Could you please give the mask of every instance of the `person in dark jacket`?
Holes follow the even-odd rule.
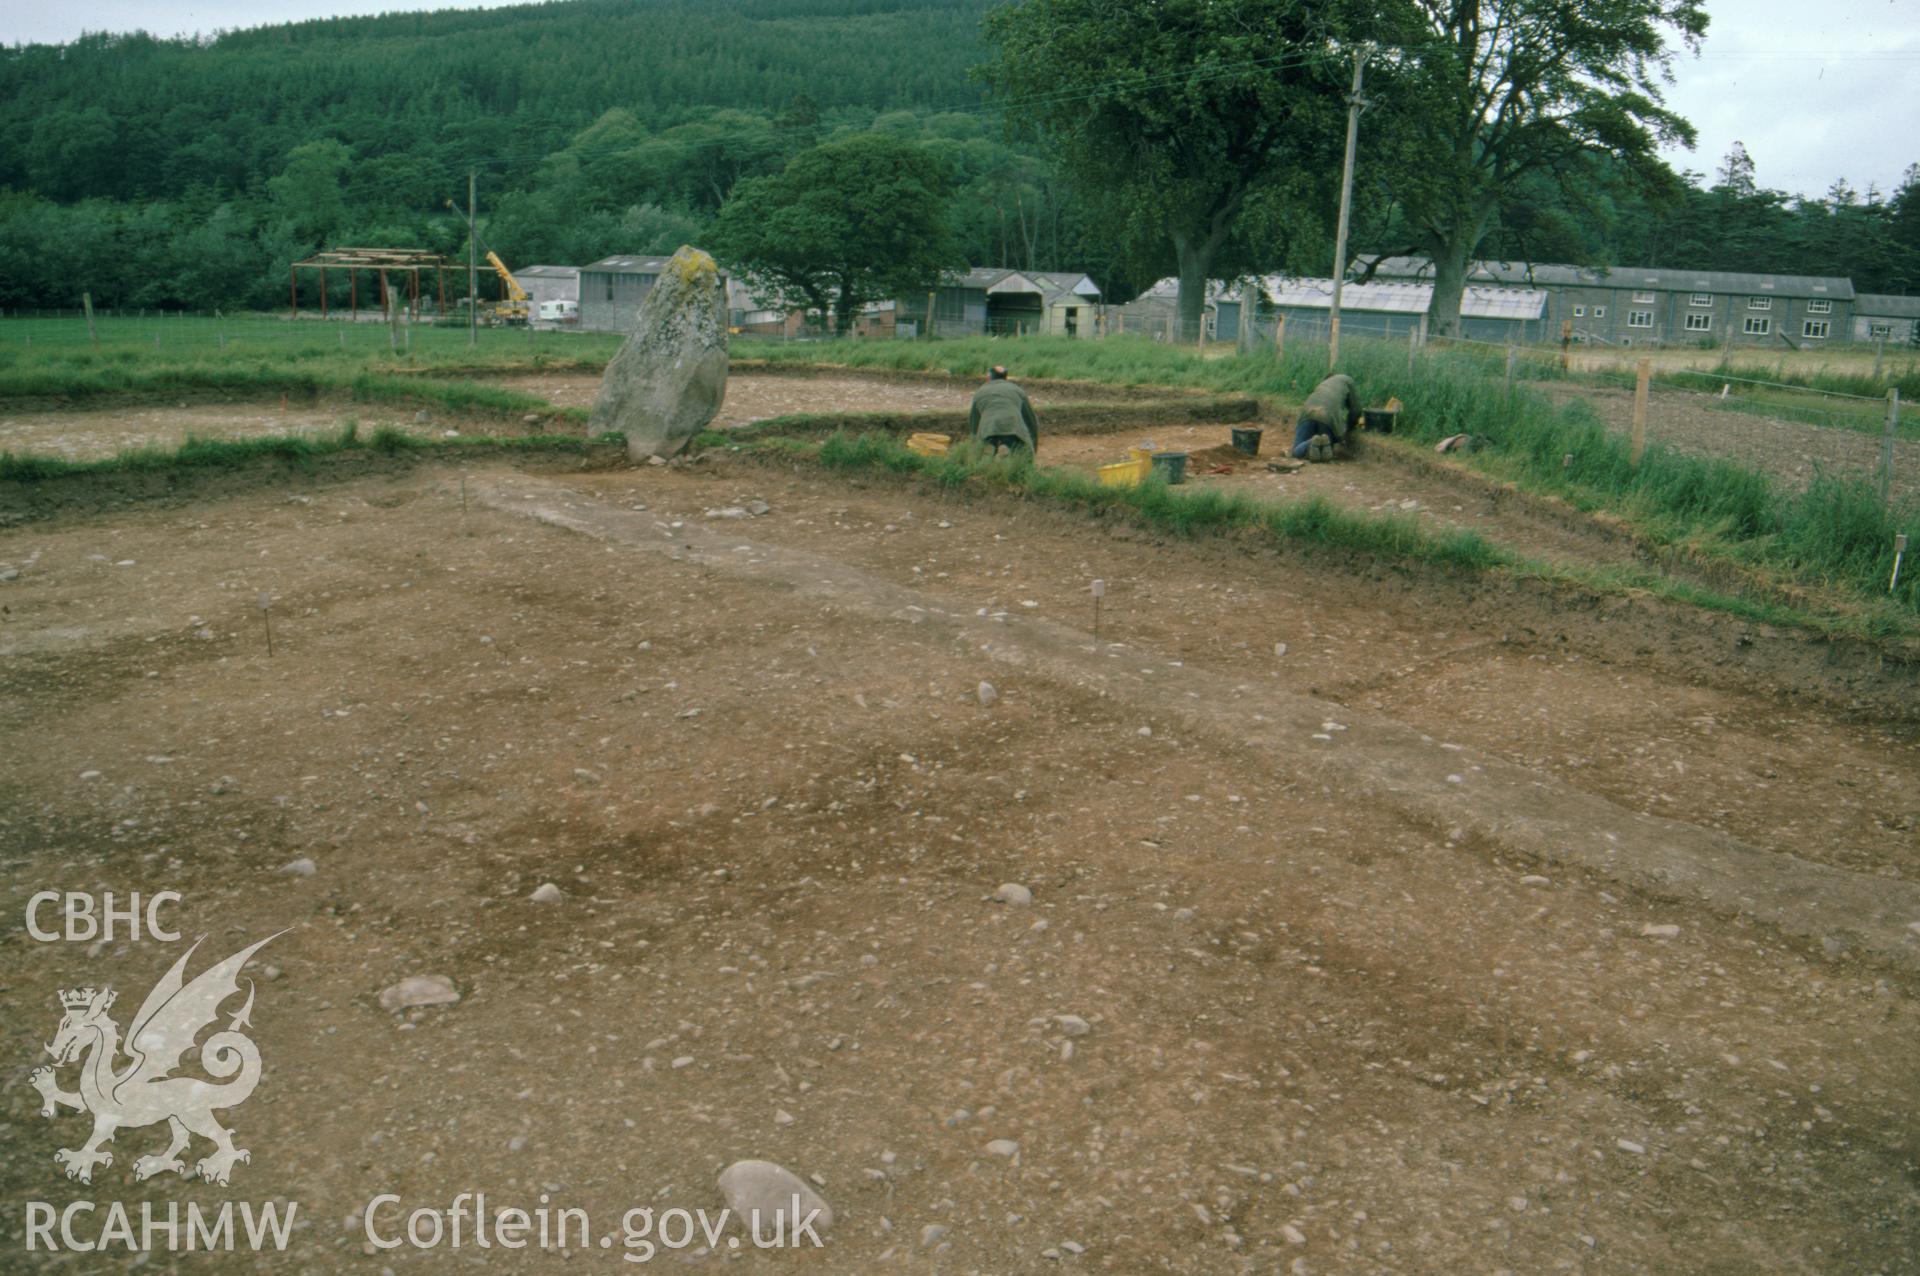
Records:
[[[1362,408],[1352,377],[1336,373],[1322,381],[1309,396],[1300,413],[1291,455],[1296,459],[1319,461],[1332,460],[1334,447],[1345,443],[1362,418]]]
[[[995,452],[1003,445],[1015,452],[1024,447],[1030,454],[1037,451],[1039,429],[1036,416],[1026,393],[1018,386],[1008,380],[1006,367],[996,365],[990,371],[990,380],[975,392],[970,406],[969,425],[973,437]]]

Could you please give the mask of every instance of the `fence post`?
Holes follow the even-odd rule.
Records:
[[[1508,344],[1506,351],[1505,386],[1508,397],[1511,398],[1514,387],[1516,352],[1512,344]]]
[[[90,343],[97,346],[97,336],[95,328],[93,307],[90,291],[83,292],[83,303]]]
[[[1888,390],[1888,412],[1886,429],[1882,443],[1879,482],[1879,494],[1883,504],[1890,502],[1895,440],[1899,418],[1900,402],[1898,386]]]
[[[1873,370],[1873,377],[1877,382],[1881,377],[1885,338],[1877,338],[1875,345],[1875,358]]]
[[[1570,352],[1572,337],[1572,320],[1563,320],[1561,327],[1561,347],[1560,368],[1563,373],[1570,370]]]
[[[1630,454],[1632,467],[1637,470],[1641,464],[1646,444],[1646,430],[1651,372],[1651,361],[1644,358],[1638,361],[1635,393],[1633,403]]]
[[[1284,359],[1284,338],[1286,323],[1286,317],[1284,313],[1278,313],[1276,317],[1274,349],[1276,360]]]
[[[1415,370],[1418,344],[1418,327],[1416,323],[1409,328],[1408,372],[1411,377]]]

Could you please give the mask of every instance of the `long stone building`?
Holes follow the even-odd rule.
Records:
[[[1491,284],[1536,289],[1546,293],[1545,325],[1552,340],[1567,323],[1576,342],[1615,346],[1741,344],[1807,349],[1853,340],[1854,287],[1847,278],[1627,267],[1599,269],[1567,265],[1482,261],[1471,264],[1468,286]],[[1372,269],[1373,280],[1432,282],[1432,261],[1411,257],[1387,257]],[[1355,262],[1355,277],[1365,274],[1371,258]]]

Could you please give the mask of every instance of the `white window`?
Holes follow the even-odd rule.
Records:
[[[1627,316],[1627,324],[1628,328],[1649,329],[1653,327],[1653,311],[1628,311]]]
[[[1597,305],[1593,307],[1593,317],[1597,319],[1601,319],[1606,317],[1606,307]]]
[[[1685,316],[1684,326],[1687,331],[1700,332],[1711,331],[1712,316],[1708,314],[1696,314],[1690,313]]]
[[[1892,337],[1892,323],[1877,323],[1869,323],[1868,330],[1868,339],[1883,339]]]
[[[1711,294],[1695,293],[1690,295],[1689,305],[1698,308],[1710,308],[1714,302]]]
[[[1650,304],[1656,302],[1656,294],[1651,291],[1635,291],[1632,296],[1633,302],[1637,304]]]
[[[1769,311],[1772,307],[1773,299],[1768,297],[1749,297],[1748,308],[1755,311]]]
[[[1749,316],[1744,320],[1743,334],[1750,336],[1766,336],[1771,334],[1771,322],[1770,318]]]
[[[1808,320],[1803,323],[1803,336],[1808,339],[1825,339],[1829,336],[1830,328],[1830,320]]]
[[[1832,309],[1832,303],[1830,299],[1812,299],[1807,302],[1807,312],[1813,314],[1830,314]]]
[[[1573,313],[1576,318],[1582,318],[1586,317],[1587,311],[1585,306],[1581,305],[1576,305],[1573,309]]]

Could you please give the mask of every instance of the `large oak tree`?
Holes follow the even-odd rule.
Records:
[[[1240,264],[1229,257],[1236,229],[1251,205],[1285,203],[1301,222],[1329,220],[1337,177],[1348,63],[1331,48],[1349,29],[1357,4],[1294,0],[1023,0],[992,10],[984,27],[994,53],[981,74],[1016,131],[1048,141],[1065,177],[1104,234],[1123,246],[1133,264],[1152,270],[1171,263],[1180,279],[1178,312],[1184,326],[1196,325],[1202,313],[1206,281]],[[1285,256],[1285,245],[1259,244],[1258,258]],[[1268,226],[1285,228],[1290,218],[1268,216]]]
[[[1609,156],[1611,168],[1659,182],[1672,180],[1657,157],[1662,142],[1694,140],[1694,129],[1662,103],[1675,47],[1696,48],[1709,21],[1701,0],[1395,0],[1382,15],[1389,47],[1370,83],[1381,110],[1370,116],[1374,154],[1394,192],[1407,241],[1394,251],[1419,252],[1433,260],[1435,284],[1428,322],[1435,335],[1456,335],[1469,262],[1505,206],[1542,174],[1570,187],[1593,180],[1595,158]]]

